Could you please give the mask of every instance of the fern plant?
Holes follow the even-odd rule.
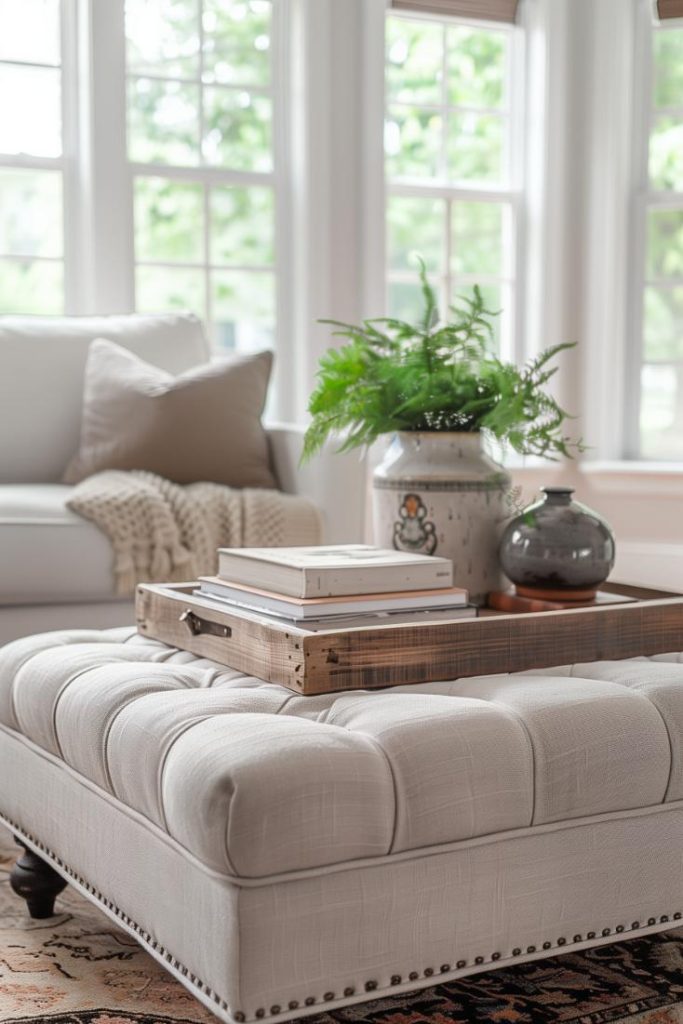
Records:
[[[358,326],[331,320],[322,321],[335,327],[334,335],[348,339],[342,347],[329,349],[320,360],[316,386],[307,406],[313,418],[306,433],[302,459],[306,460],[316,453],[330,436],[342,431],[345,436],[340,451],[371,444],[381,435],[398,431],[471,432],[486,431],[518,453],[556,458],[559,454],[570,458],[573,450],[583,450],[582,442],[574,442],[562,432],[568,414],[545,388],[558,367],[550,365],[560,352],[575,346],[569,343],[552,346],[520,368],[497,357],[492,350],[493,335],[492,318],[499,314],[486,308],[479,288],[475,285],[472,298],[464,297],[451,309],[453,320],[440,324],[436,295],[421,263],[420,278],[425,310],[418,325],[391,318],[368,319]]]

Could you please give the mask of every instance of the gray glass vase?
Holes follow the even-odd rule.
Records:
[[[543,487],[544,497],[528,507],[508,524],[501,538],[499,556],[502,569],[516,587],[517,593],[523,596],[575,600],[590,600],[609,575],[614,565],[615,551],[614,535],[608,524],[595,512],[578,502],[572,500],[573,489],[564,487]]]

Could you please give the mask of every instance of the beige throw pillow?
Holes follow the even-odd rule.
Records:
[[[198,366],[176,377],[148,363],[113,342],[101,338],[91,342],[87,359],[79,453],[68,464],[63,481],[72,484],[105,469],[148,470],[181,484],[208,481],[238,487],[277,487],[270,465],[268,443],[261,421],[273,358],[271,352],[239,356]]]

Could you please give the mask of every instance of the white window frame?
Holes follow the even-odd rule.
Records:
[[[672,27],[681,27],[679,23],[659,28],[654,24],[652,7],[648,0],[638,0],[638,23],[633,69],[637,101],[634,105],[632,132],[633,141],[632,152],[633,197],[631,215],[631,238],[629,272],[629,315],[630,327],[626,339],[626,376],[624,387],[623,459],[655,466],[658,460],[644,458],[641,451],[640,414],[642,399],[641,373],[644,362],[644,306],[645,290],[650,283],[664,287],[683,284],[683,279],[661,281],[648,279],[646,271],[648,214],[652,210],[683,209],[683,190],[675,191],[658,190],[651,187],[649,172],[649,147],[655,112],[652,94],[654,33]],[[664,460],[662,465],[676,467],[676,460]],[[671,111],[680,115],[683,121],[683,106]]]
[[[42,157],[23,154],[18,155],[0,154],[0,168],[34,170],[48,170],[59,174],[61,179],[62,211],[62,236],[63,244],[61,257],[31,256],[26,257],[0,254],[0,266],[5,262],[28,262],[61,264],[63,269],[63,308],[66,313],[77,307],[78,277],[75,256],[74,236],[67,228],[74,220],[75,214],[72,163],[77,144],[77,108],[74,102],[76,49],[74,35],[74,20],[76,0],[59,0],[60,66],[62,147],[61,157]],[[16,66],[27,67],[43,67],[43,65],[22,61]]]
[[[430,198],[445,201],[447,211],[444,220],[444,269],[438,276],[439,288],[448,303],[452,300],[454,279],[460,286],[483,285],[503,285],[502,300],[507,292],[512,298],[513,312],[509,318],[510,338],[501,337],[501,357],[520,363],[527,354],[524,343],[525,283],[524,234],[525,103],[524,52],[524,31],[517,25],[475,19],[451,18],[415,11],[390,9],[386,15],[403,20],[432,21],[439,25],[461,25],[468,28],[502,32],[508,37],[508,54],[506,92],[509,106],[502,110],[438,105],[440,111],[503,115],[507,121],[506,143],[510,148],[504,155],[505,168],[510,170],[507,185],[491,186],[460,184],[404,182],[386,175],[387,196]],[[496,277],[481,274],[453,275],[451,268],[452,224],[453,203],[463,201],[503,204],[509,208],[509,230],[512,240],[509,274]],[[385,271],[385,299],[388,303],[389,281],[415,282],[415,273],[391,270],[387,264]],[[443,73],[445,83],[448,70],[444,66]],[[421,108],[435,105],[416,103]],[[444,49],[444,65],[448,57]],[[446,132],[441,143],[446,144]]]
[[[127,160],[127,79],[125,44],[124,0],[63,0],[64,129],[64,213],[65,219],[66,313],[73,314],[134,312],[135,308],[135,276],[133,182],[137,175],[194,182],[200,185],[266,185],[273,188],[275,213],[273,265],[263,270],[274,274],[276,285],[276,367],[273,409],[282,416],[289,410],[287,374],[282,371],[293,364],[290,357],[292,304],[291,265],[286,248],[289,198],[288,103],[289,92],[287,76],[289,0],[273,2],[272,46],[273,170],[268,172],[241,172],[199,165],[185,168]],[[205,252],[205,262],[191,266],[207,273],[209,254]],[[242,269],[256,273],[261,269],[250,266]]]

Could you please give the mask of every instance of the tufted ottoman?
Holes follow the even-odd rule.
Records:
[[[35,914],[47,914],[64,877],[129,931],[198,997],[226,1021],[286,1019],[531,958],[664,928],[683,911],[683,666],[678,655],[567,667],[520,675],[485,677],[374,692],[304,697],[122,630],[55,633],[19,640],[0,650],[0,815],[27,848],[13,879]]]

